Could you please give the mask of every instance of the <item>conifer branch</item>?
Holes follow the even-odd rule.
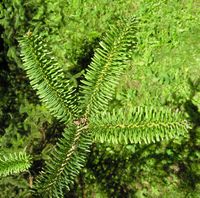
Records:
[[[69,80],[66,79],[62,67],[59,66],[55,59],[52,55],[52,52],[48,49],[47,45],[44,41],[43,37],[35,35],[29,33],[22,38],[21,38],[19,42],[21,47],[21,53],[22,59],[24,63],[23,66],[26,71],[31,83],[32,87],[36,90],[41,100],[52,114],[53,115],[62,121],[68,122],[73,116],[77,116],[77,109],[74,103],[76,102],[73,89],[70,85]]]
[[[101,48],[97,49],[91,64],[90,64],[86,74],[85,75],[85,80],[82,81],[84,85],[82,86],[82,90],[81,92],[83,96],[81,99],[81,103],[83,104],[83,108],[85,108],[85,115],[89,116],[93,113],[97,113],[108,108],[108,103],[113,97],[116,87],[119,82],[119,79],[127,65],[128,57],[128,52],[131,48],[136,39],[135,34],[136,30],[135,26],[136,22],[133,17],[130,21],[126,21],[119,27],[113,27],[102,42],[100,42]]]
[[[142,143],[154,143],[157,141],[161,141],[165,139],[170,139],[176,137],[174,136],[182,135],[187,132],[190,127],[189,123],[184,119],[183,115],[179,112],[172,112],[171,110],[164,108],[136,107],[128,110],[120,109],[114,110],[110,113],[105,111],[96,116],[91,118],[89,127],[93,132],[93,137],[95,141],[100,142],[107,142],[115,144]]]
[[[44,171],[42,171],[40,176],[38,177],[36,185],[36,190],[40,193],[46,194],[51,197],[63,197],[63,188],[69,189],[70,185],[73,184],[75,178],[79,173],[79,172],[84,165],[89,148],[91,144],[90,134],[86,130],[87,127],[83,126],[84,127],[77,127],[74,125],[64,130],[63,137],[58,142],[56,148],[50,156],[50,160],[46,162],[46,166]]]
[[[24,152],[21,152],[17,153],[8,153],[10,154],[0,156],[0,176],[7,176],[13,174],[19,173],[27,170],[31,165],[31,159],[29,155],[28,155]]]

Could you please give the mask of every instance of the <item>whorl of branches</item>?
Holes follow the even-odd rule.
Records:
[[[85,162],[92,141],[122,144],[137,143],[150,143],[175,137],[178,135],[183,134],[189,129],[189,125],[182,114],[165,108],[137,107],[130,109],[115,109],[110,112],[108,110],[109,101],[113,99],[116,87],[119,82],[120,77],[123,73],[127,65],[129,58],[129,51],[134,49],[136,40],[136,22],[135,17],[123,22],[120,27],[113,27],[111,30],[100,44],[100,48],[96,50],[94,57],[85,74],[85,78],[82,82],[80,94],[78,98],[69,82],[65,77],[62,67],[58,65],[47,46],[43,37],[35,35],[29,33],[20,39],[21,53],[24,67],[30,80],[31,85],[35,88],[41,100],[53,115],[67,124],[62,136],[59,140],[54,150],[47,161],[45,166],[37,180],[34,188],[38,193],[48,197],[64,197],[63,190],[70,188],[75,178],[79,173]]]

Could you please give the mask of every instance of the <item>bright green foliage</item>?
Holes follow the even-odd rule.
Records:
[[[175,137],[178,135],[182,135],[187,132],[190,127],[180,112],[174,112],[168,109],[164,108],[137,107],[136,107],[129,109],[115,109],[110,113],[104,111],[104,112],[95,116],[90,119],[90,126],[92,131],[94,131],[94,139],[98,142],[109,142],[114,144],[145,143],[154,143],[157,141],[161,141],[165,139],[170,139]]]
[[[128,57],[128,52],[135,43],[136,37],[135,39],[136,25],[136,20],[137,19],[133,18],[128,21],[124,21],[123,26],[121,27],[113,27],[102,42],[100,42],[101,48],[97,49],[90,65],[85,76],[86,80],[82,80],[84,84],[82,94],[84,94],[83,98],[81,102],[86,106],[86,114],[88,117],[92,113],[96,113],[100,111],[104,110],[108,108],[108,102],[112,99],[115,92],[115,88],[119,82],[118,78],[119,79],[127,65]]]
[[[55,60],[51,53],[48,49],[46,45],[40,37],[34,36],[27,34],[24,38],[20,40],[20,44],[22,48],[22,60],[25,62],[24,67],[31,81],[31,84],[34,89],[36,89],[39,96],[42,101],[52,114],[59,119],[66,122],[70,119],[72,115],[75,115],[76,109],[73,104],[75,100],[73,96],[73,91],[67,79],[65,79],[64,73],[62,69]]]
[[[125,74],[120,80],[125,82],[118,87],[117,99],[122,101],[124,107],[130,103],[135,106],[141,105],[154,106],[173,105],[175,96],[181,106],[188,100],[191,88],[189,85],[188,80],[197,81],[199,77],[199,65],[200,43],[200,36],[199,23],[199,5],[198,1],[189,0],[185,1],[172,1],[174,0],[164,1],[153,0],[151,1],[141,1],[140,8],[137,13],[139,22],[137,28],[137,53],[132,53],[132,57],[130,61],[129,68]]]
[[[31,164],[31,159],[29,155],[28,155],[24,152],[18,152],[20,153],[15,153],[5,154],[1,156],[0,157],[0,176],[7,176],[11,174],[14,174],[19,173],[23,171],[25,171],[30,168]]]

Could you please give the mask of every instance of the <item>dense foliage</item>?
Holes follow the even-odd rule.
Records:
[[[128,67],[125,74],[121,76],[120,83],[115,91],[115,99],[110,102],[110,111],[117,108],[130,108],[134,106],[163,106],[181,110],[185,113],[192,124],[192,128],[187,136],[168,141],[147,145],[129,144],[125,146],[120,145],[114,146],[106,144],[93,144],[87,164],[77,179],[75,184],[66,197],[179,197],[197,197],[200,192],[200,155],[199,151],[200,115],[200,74],[199,54],[200,50],[199,33],[200,13],[198,0],[174,1],[161,1],[157,0],[149,1],[110,1],[106,0],[98,1],[68,1],[64,0],[54,1],[24,1],[18,0],[10,1],[4,0],[0,5],[1,44],[0,61],[1,70],[0,79],[0,92],[1,96],[0,107],[1,138],[0,143],[2,153],[6,154],[11,151],[16,152],[25,150],[33,156],[33,163],[30,169],[19,176],[3,177],[0,181],[1,197],[30,197],[30,188],[48,155],[63,130],[64,126],[51,116],[45,108],[40,103],[35,93],[30,86],[22,69],[18,39],[30,30],[47,37],[54,53],[73,87],[77,89],[82,81],[85,70],[91,61],[94,52],[99,46],[98,41],[102,39],[109,30],[110,24],[120,24],[123,18],[135,15],[138,20],[136,37],[137,41],[134,51],[128,53],[129,59],[127,63]]]

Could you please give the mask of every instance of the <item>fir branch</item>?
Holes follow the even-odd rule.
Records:
[[[135,26],[136,22],[134,18],[130,18],[132,19],[128,21],[124,21],[123,25],[119,27],[113,27],[104,40],[100,44],[101,48],[97,49],[91,64],[90,64],[86,74],[85,75],[85,80],[82,81],[84,85],[82,86],[82,90],[81,92],[83,96],[81,99],[81,102],[85,109],[85,114],[88,115],[104,110],[108,107],[108,103],[113,97],[115,90],[115,88],[119,82],[119,79],[127,65],[128,56],[128,52],[131,48],[136,39],[135,34],[136,30]]]
[[[27,170],[31,165],[31,159],[29,155],[28,155],[24,152],[20,152],[18,153],[10,153],[6,155],[5,154],[0,157],[0,176],[7,176],[13,174],[19,173]]]
[[[102,142],[117,143],[121,144],[136,143],[155,143],[156,141],[160,141],[164,139],[170,139],[179,135],[186,133],[190,127],[188,123],[180,112],[172,112],[171,110],[164,108],[137,107],[127,110],[121,109],[113,110],[112,113],[106,112],[105,111],[91,118],[89,127],[93,132],[93,137],[95,141]]]
[[[70,85],[69,81],[65,77],[64,72],[61,66],[59,66],[55,59],[52,55],[52,52],[48,49],[47,45],[44,41],[43,37],[35,35],[29,33],[19,40],[21,48],[21,53],[22,59],[24,63],[23,66],[26,71],[31,83],[32,87],[36,90],[41,100],[52,114],[53,115],[62,121],[68,122],[71,117],[77,115],[77,109],[74,103],[76,102],[73,89]]]
[[[42,171],[41,175],[37,178],[36,189],[38,193],[42,193],[51,197],[63,197],[63,188],[69,189],[70,185],[73,184],[75,177],[78,175],[86,160],[87,153],[89,152],[89,148],[91,144],[91,139],[89,134],[86,126],[81,127],[77,127],[74,125],[64,130],[63,137],[58,142],[56,148],[50,157],[50,161],[46,162],[46,166],[45,171]]]

